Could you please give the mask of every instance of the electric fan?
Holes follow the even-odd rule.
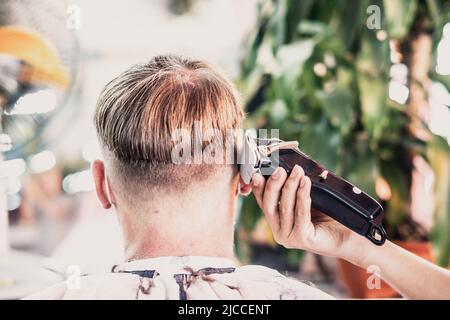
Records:
[[[41,146],[49,141],[42,141],[42,131],[56,121],[61,121],[58,117],[67,106],[67,100],[73,90],[79,52],[75,31],[67,25],[69,5],[64,1],[56,0],[0,0],[0,164],[4,160],[27,156],[36,145]],[[6,256],[10,257],[8,239],[8,222],[4,191],[0,190],[0,268],[4,267],[3,275],[18,267],[9,262],[10,268],[5,267]],[[15,286],[15,296],[19,297],[32,287],[29,282],[22,290],[12,282],[11,287]],[[25,270],[21,276],[3,279],[0,271],[0,287],[15,279],[24,279]],[[3,183],[1,180],[3,176],[0,171],[0,188]],[[18,259],[24,263],[23,257]],[[53,132],[54,136],[59,136]]]

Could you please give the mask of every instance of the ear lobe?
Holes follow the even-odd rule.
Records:
[[[252,191],[252,187],[251,184],[246,184],[243,180],[241,176],[239,179],[239,194],[244,196],[248,196],[251,192]]]
[[[108,195],[109,194],[107,188],[108,188],[106,180],[104,165],[103,161],[95,160],[92,164],[91,169],[93,176],[97,197],[104,208],[107,209],[111,208],[111,202]]]

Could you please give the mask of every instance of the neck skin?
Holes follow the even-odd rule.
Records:
[[[127,260],[134,260],[165,256],[205,256],[233,258],[234,230],[234,222],[237,198],[238,178],[234,177],[231,182],[229,178],[200,186],[196,186],[183,193],[175,193],[159,192],[148,201],[138,204],[134,203],[132,209],[122,204],[122,207],[118,198],[116,209],[123,232],[125,243],[125,256]]]

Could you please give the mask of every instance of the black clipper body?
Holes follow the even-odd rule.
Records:
[[[302,167],[312,183],[311,193],[312,207],[324,213],[355,232],[367,238],[376,245],[382,245],[386,239],[386,233],[381,224],[383,210],[381,205],[373,198],[349,182],[331,172],[298,149],[298,142],[287,142],[277,139],[257,139],[246,135],[246,161],[241,162],[241,176],[246,183],[251,182],[251,176],[256,172],[260,172],[267,179],[278,166],[283,167],[289,174],[296,164]]]

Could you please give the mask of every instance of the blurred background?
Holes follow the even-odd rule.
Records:
[[[0,143],[0,299],[19,298],[69,277],[73,272],[84,274],[108,269],[122,259],[122,241],[115,216],[102,209],[96,200],[89,169],[91,161],[100,156],[91,118],[99,92],[108,81],[133,64],[147,61],[155,54],[174,53],[198,57],[219,65],[236,83],[243,96],[248,117],[246,127],[280,128],[281,139],[299,140],[301,149],[338,174],[345,177],[381,201],[386,211],[384,224],[390,239],[409,250],[444,267],[450,264],[450,3],[444,0],[367,0],[355,1],[333,0],[138,0],[120,1],[0,0],[0,92],[1,120]],[[243,198],[236,233],[236,254],[243,263],[263,264],[300,279],[312,281],[320,288],[338,297],[372,298],[397,296],[396,292],[385,284],[379,289],[367,289],[367,272],[340,261],[277,246],[253,198]]]

